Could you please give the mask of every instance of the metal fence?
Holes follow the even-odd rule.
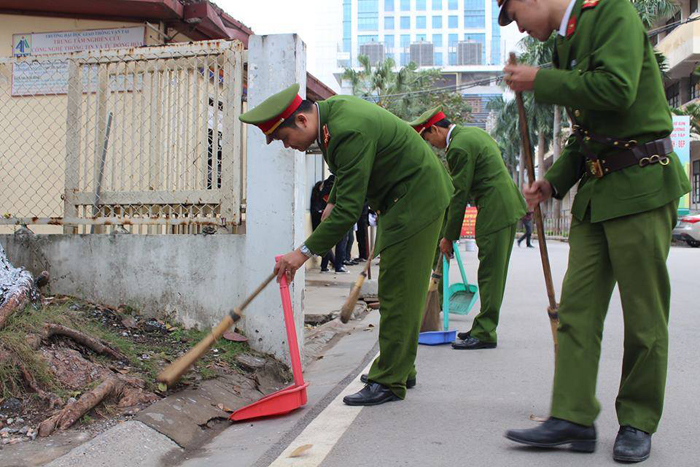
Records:
[[[46,231],[74,233],[106,232],[121,228],[133,233],[197,233],[208,227],[234,232],[241,221],[244,208],[244,128],[237,118],[241,114],[244,86],[244,50],[238,41],[212,41],[156,47],[94,51],[67,55],[0,59],[0,225],[25,225],[61,226]]]
[[[560,217],[552,217],[544,219],[544,225],[545,231],[547,236],[558,237],[568,237],[571,223],[571,218],[568,214]]]

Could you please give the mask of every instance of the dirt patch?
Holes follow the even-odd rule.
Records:
[[[115,309],[67,297],[48,297],[13,314],[0,332],[0,449],[2,458],[16,445],[36,439],[50,423],[48,433],[65,429],[87,432],[90,437],[122,421],[130,420],[146,408],[168,396],[196,392],[206,383],[217,378],[238,381],[239,388],[251,389],[226,402],[226,410],[239,399],[241,405],[259,396],[290,377],[286,367],[270,357],[253,352],[245,342],[222,339],[172,389],[157,385],[155,377],[162,368],[195,345],[208,331],[186,330],[162,320],[144,318],[135,310],[125,306]],[[262,362],[261,368],[251,368],[244,363],[251,359]],[[90,407],[96,397],[98,402],[81,416],[80,404]],[[226,418],[226,411],[214,407],[218,412],[212,418]]]

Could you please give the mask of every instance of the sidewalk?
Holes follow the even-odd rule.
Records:
[[[320,327],[307,329],[305,334],[311,341],[305,350],[306,362],[304,369],[305,378],[309,383],[307,405],[288,416],[230,425],[223,431],[204,442],[202,448],[184,450],[176,441],[138,420],[123,423],[108,430],[50,462],[46,467],[118,467],[157,466],[165,462],[170,465],[201,466],[205,457],[207,466],[231,466],[231,459],[236,459],[236,465],[246,466],[254,464],[259,459],[273,459],[280,454],[271,447],[284,445],[285,436],[292,440],[336,394],[357,376],[355,372],[374,356],[379,317],[378,312],[371,312],[361,321],[352,321],[344,325],[338,319]],[[349,266],[350,274],[319,273],[318,268],[306,272],[305,314],[328,314],[341,308],[353,284],[364,265]],[[372,265],[373,273],[378,275],[378,266]],[[170,398],[177,399],[177,393]],[[204,426],[202,436],[206,435]],[[342,339],[338,336],[349,336]],[[171,433],[171,429],[163,432]]]

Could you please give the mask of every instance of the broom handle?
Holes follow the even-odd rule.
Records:
[[[177,382],[180,378],[198,359],[202,357],[215,342],[237,321],[241,318],[243,311],[250,303],[276,276],[273,271],[256,289],[253,293],[246,298],[240,306],[235,308],[204,338],[194,347],[163,370],[157,377],[157,381],[165,383],[170,386]]]
[[[535,208],[535,218],[538,235],[538,240],[541,258],[549,303],[549,308],[550,320],[559,319],[556,315],[557,307],[550,264],[546,242],[544,225],[541,210],[539,204]],[[518,109],[522,146],[528,173],[528,177],[531,185],[535,180],[535,176],[534,165],[529,136],[528,126],[522,94],[522,92],[516,92],[516,100]],[[509,62],[513,65],[517,64],[517,60],[515,54],[511,52]]]

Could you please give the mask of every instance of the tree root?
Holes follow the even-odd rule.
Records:
[[[46,401],[49,405],[49,410],[53,409],[57,406],[63,405],[62,399],[56,395],[50,392],[47,392],[41,389],[32,374],[27,370],[25,366],[20,363],[19,366],[21,372],[24,380],[28,387],[32,390],[42,399]]]
[[[45,324],[43,339],[46,340],[53,336],[59,335],[67,337],[80,344],[101,355],[105,355],[117,361],[128,361],[128,358],[123,354],[100,341],[81,332],[68,327],[56,324]]]
[[[44,437],[48,436],[57,429],[64,430],[70,427],[84,415],[105,399],[111,396],[116,396],[120,394],[126,384],[115,376],[109,376],[104,379],[102,383],[94,389],[84,394],[75,402],[67,406],[41,423],[38,428],[38,432],[39,436]]]
[[[23,309],[30,300],[30,296],[33,292],[33,283],[29,283],[32,285],[20,285],[13,293],[0,307],[0,330],[4,327],[8,319],[15,311]]]

